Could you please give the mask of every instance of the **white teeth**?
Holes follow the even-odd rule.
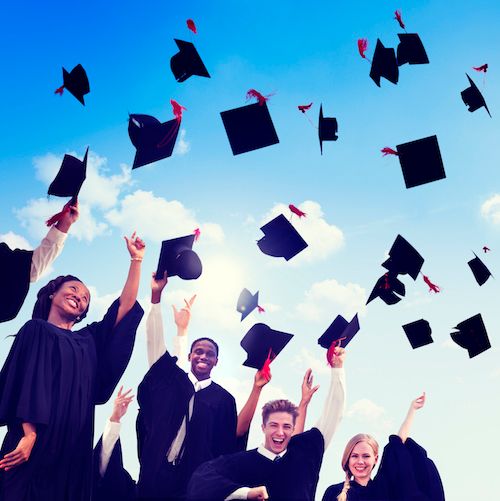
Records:
[[[77,308],[77,304],[76,301],[75,301],[72,299],[68,299],[68,302],[72,307]]]

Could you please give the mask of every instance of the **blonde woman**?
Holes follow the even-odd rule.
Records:
[[[425,405],[425,392],[419,397],[412,401],[407,415],[397,435],[391,435],[382,455],[378,472],[372,480],[372,472],[379,460],[379,446],[374,438],[366,434],[359,434],[350,439],[346,446],[342,458],[342,468],[345,473],[345,480],[338,484],[330,486],[324,494],[323,501],[359,501],[363,500],[380,501],[422,501],[426,500],[439,501],[444,500],[443,488],[439,474],[432,460],[428,458],[425,450],[409,437],[409,433],[416,411]]]

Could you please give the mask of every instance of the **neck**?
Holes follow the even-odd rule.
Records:
[[[60,328],[68,330],[71,330],[75,323],[74,319],[71,319],[65,318],[55,312],[55,311],[51,310],[47,319],[48,322]]]
[[[199,374],[192,370],[192,374],[195,376],[198,381],[201,381],[206,380],[210,378],[210,373],[206,374]]]
[[[366,486],[370,480],[370,477],[360,479],[360,478],[359,478],[354,477],[355,482],[362,486]]]

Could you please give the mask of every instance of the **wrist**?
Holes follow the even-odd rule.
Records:
[[[143,260],[143,258],[141,257],[131,257],[131,262],[142,262]]]
[[[188,329],[186,328],[178,327],[177,330],[177,335],[180,336],[187,336]]]
[[[116,423],[120,423],[120,419],[121,419],[119,416],[111,415],[110,420],[109,418],[110,422]]]
[[[161,301],[161,292],[157,291],[152,291],[151,296],[151,303],[156,304],[160,303]]]

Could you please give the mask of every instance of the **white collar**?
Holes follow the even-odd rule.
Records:
[[[207,388],[212,382],[211,378],[210,378],[203,380],[198,380],[195,375],[191,372],[190,373],[189,371],[188,376],[195,389],[195,392]]]
[[[282,457],[286,454],[287,450],[286,448],[282,453],[278,454],[276,454],[269,450],[263,445],[262,445],[257,448],[257,452],[272,461],[274,461],[277,456]]]

